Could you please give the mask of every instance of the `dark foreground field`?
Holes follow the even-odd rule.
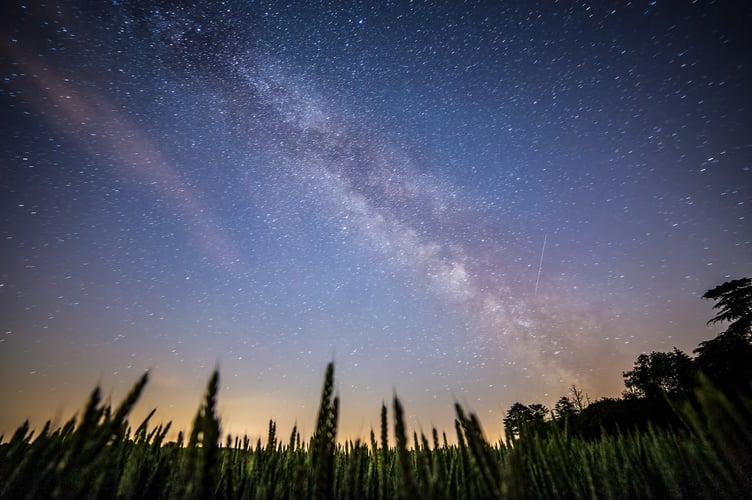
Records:
[[[395,398],[390,418],[384,406],[379,435],[372,433],[369,442],[335,442],[339,400],[333,396],[333,365],[327,368],[315,436],[304,444],[294,428],[287,439],[278,439],[275,423],[271,422],[266,443],[228,436],[220,445],[219,422],[215,412],[219,375],[213,374],[189,436],[174,442],[164,442],[169,426],[149,428],[149,417],[133,430],[126,419],[148,380],[144,375],[117,409],[101,404],[99,389],[93,392],[79,419],[54,430],[48,425],[35,436],[26,423],[0,445],[0,498],[93,498],[111,499],[256,498],[449,499],[472,498],[747,498],[752,491],[752,433],[748,428],[751,407],[745,402],[730,403],[721,393],[705,385],[693,397],[673,407],[678,425],[659,427],[648,425],[640,431],[606,432],[596,438],[574,435],[565,420],[520,431],[521,437],[510,436],[509,442],[488,443],[476,418],[457,405],[453,444],[449,444],[445,433],[406,436],[401,403]],[[396,447],[388,447],[388,432],[396,439]]]

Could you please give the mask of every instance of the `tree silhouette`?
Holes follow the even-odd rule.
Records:
[[[561,396],[554,406],[553,413],[557,419],[562,419],[572,415],[576,415],[578,412],[577,408],[575,404],[569,397],[565,396]]]
[[[517,435],[522,427],[532,420],[532,411],[525,405],[519,402],[515,402],[509,409],[503,421],[505,429],[509,432]]]
[[[532,404],[528,406],[516,401],[509,409],[506,416],[503,420],[504,425],[508,432],[515,434],[519,434],[522,428],[532,424],[543,422],[550,411],[544,405],[537,403]]]
[[[587,393],[585,393],[574,384],[572,384],[569,389],[569,392],[571,396],[570,399],[578,413],[583,411],[590,403],[590,399]]]
[[[538,403],[533,403],[528,406],[531,412],[531,422],[543,422],[549,413],[549,409],[542,404]]]
[[[674,394],[685,392],[690,389],[694,372],[692,359],[681,350],[674,348],[672,352],[652,352],[648,354],[642,354],[638,357],[633,369],[623,373],[627,390],[627,395],[639,397],[655,397],[663,393]]]
[[[700,343],[698,348],[692,351],[697,354],[695,361],[698,368],[718,387],[730,393],[752,393],[750,382],[752,382],[752,338],[752,278],[743,278],[724,283],[706,292],[702,297],[717,301],[712,309],[719,309],[718,314],[707,322],[711,324],[726,321],[730,322],[726,330],[714,338]]]
[[[752,334],[752,279],[746,278],[726,282],[706,292],[703,298],[717,301],[713,308],[720,310],[716,316],[709,320],[708,324],[724,321],[731,322],[724,333],[743,337],[749,339]]]

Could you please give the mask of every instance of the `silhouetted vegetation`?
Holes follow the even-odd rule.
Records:
[[[540,404],[514,404],[504,421],[509,431],[507,441],[488,442],[475,415],[455,405],[456,444],[449,444],[446,436],[433,429],[429,438],[414,431],[410,443],[400,400],[394,397],[391,428],[386,405],[382,405],[379,441],[371,430],[369,443],[336,441],[339,401],[334,394],[334,368],[331,363],[326,370],[315,433],[306,443],[294,427],[286,443],[278,440],[276,424],[271,420],[266,444],[228,435],[220,444],[220,423],[216,414],[219,374],[213,373],[186,443],[181,432],[176,442],[164,443],[170,425],[149,427],[153,411],[134,430],[126,420],[149,378],[144,374],[117,409],[102,403],[99,388],[92,393],[79,419],[72,419],[57,430],[48,422],[37,435],[26,422],[0,448],[0,499],[51,498],[65,499],[300,498],[370,499],[551,498],[744,498],[752,491],[752,433],[746,425],[752,415],[752,405],[747,397],[749,382],[733,356],[725,360],[715,351],[713,360],[729,369],[721,380],[735,383],[716,388],[703,373],[702,352],[694,359],[676,350],[639,356],[634,369],[624,374],[627,391],[623,398],[603,398],[593,402],[576,386],[558,400],[552,412]],[[749,306],[749,280],[738,280],[709,298],[726,301],[720,314],[734,325],[713,340],[726,350],[734,342],[749,342],[749,309],[739,308],[738,294],[746,293]],[[388,446],[389,428],[394,432],[396,447]]]
[[[739,403],[752,397],[752,279],[745,278],[721,284],[704,294],[703,298],[716,301],[713,308],[720,311],[707,323],[729,322],[727,329],[712,339],[702,342],[693,352],[698,355],[694,358],[676,348],[669,352],[652,352],[639,355],[632,370],[623,372],[625,388],[622,398],[604,398],[583,405],[582,393],[575,393],[576,399],[563,395],[558,401],[550,418],[543,423],[540,415],[534,416],[526,410],[540,405],[516,403],[508,410],[504,423],[510,434],[519,435],[521,428],[534,433],[550,432],[552,428],[567,429],[568,433],[591,439],[624,431],[645,431],[651,428],[686,428],[688,424],[676,411],[677,406],[698,404],[697,393],[704,387],[711,387],[733,401]]]

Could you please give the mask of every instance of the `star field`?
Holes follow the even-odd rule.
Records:
[[[574,383],[594,397],[619,395],[622,374],[642,351],[691,349],[716,333],[704,324],[712,310],[699,296],[717,284],[752,273],[752,141],[749,10],[729,2],[695,1],[674,7],[660,2],[254,2],[118,2],[6,3],[0,39],[0,133],[0,398],[0,433],[9,433],[28,416],[38,426],[51,416],[67,419],[97,382],[117,399],[145,369],[154,375],[140,409],[186,428],[213,367],[220,367],[223,430],[262,435],[270,417],[287,429],[297,421],[304,434],[312,429],[324,366],[334,359],[343,412],[340,437],[362,436],[377,424],[379,405],[397,389],[412,425],[451,429],[455,399],[477,410],[491,438],[500,434],[502,415],[514,401],[552,403]]]

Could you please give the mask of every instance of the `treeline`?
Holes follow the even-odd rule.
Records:
[[[508,441],[488,442],[477,417],[455,404],[455,444],[450,444],[445,434],[434,429],[427,435],[406,430],[402,403],[395,396],[391,413],[382,405],[380,429],[365,441],[336,442],[340,399],[334,395],[334,367],[330,364],[326,369],[315,433],[305,442],[294,427],[287,439],[280,439],[273,420],[265,443],[229,435],[221,442],[220,422],[216,413],[219,374],[213,373],[189,434],[180,433],[176,442],[164,442],[170,425],[149,427],[153,412],[134,429],[126,420],[148,381],[148,374],[143,376],[117,408],[102,403],[99,389],[94,390],[79,419],[74,418],[55,430],[49,421],[36,436],[26,422],[7,441],[0,436],[0,499],[183,499],[187,498],[347,499],[590,498],[744,498],[752,491],[752,433],[747,426],[752,408],[746,396],[728,387],[717,389],[701,378],[683,404],[669,403],[676,425],[623,426],[590,438],[572,430],[612,404],[625,410],[631,405],[660,400],[656,395],[636,394],[617,401],[601,400],[588,404],[587,397],[576,388],[556,410],[572,412],[547,422],[543,405],[519,405],[544,419],[521,422]],[[593,417],[603,428],[608,419]],[[397,446],[388,446],[391,433]],[[742,283],[749,292],[749,279]],[[659,394],[671,393],[663,387]]]
[[[622,373],[625,387],[621,398],[601,398],[593,402],[582,390],[573,385],[567,395],[561,396],[552,409],[538,403],[528,404],[516,403],[510,407],[504,419],[505,428],[508,434],[515,437],[526,431],[545,432],[553,428],[566,429],[567,433],[588,438],[598,438],[604,433],[634,430],[644,430],[650,427],[680,427],[687,426],[675,409],[684,404],[697,404],[697,390],[703,386],[711,386],[736,403],[752,397],[752,280],[748,277],[721,284],[704,294],[702,298],[714,300],[717,313],[708,323],[728,322],[727,329],[712,339],[700,343],[694,351],[694,357],[676,348],[669,352],[652,352],[639,355],[632,369]]]

